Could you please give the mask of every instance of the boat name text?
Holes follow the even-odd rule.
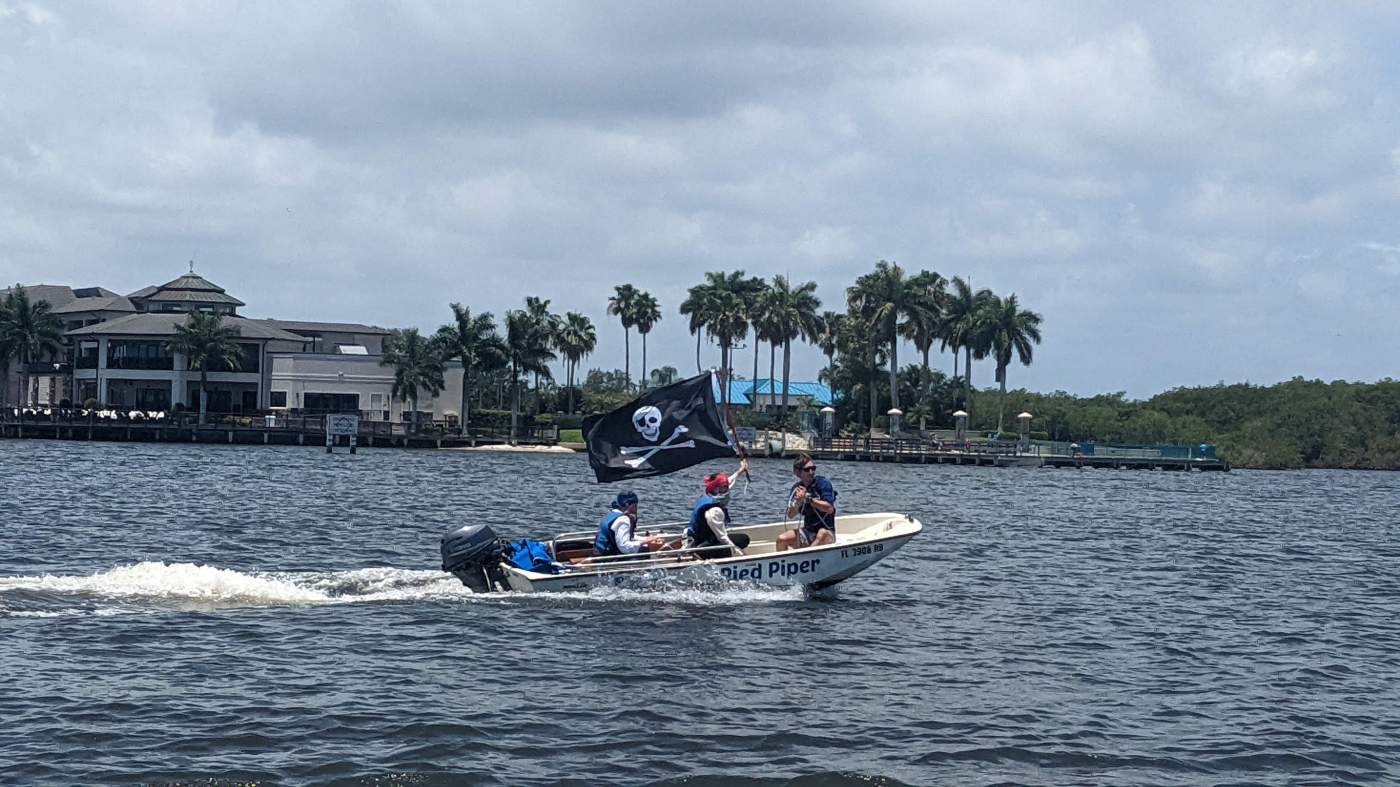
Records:
[[[721,569],[722,576],[732,581],[755,581],[780,577],[788,578],[817,571],[821,561],[820,558],[799,561],[775,560],[748,565],[726,566]]]

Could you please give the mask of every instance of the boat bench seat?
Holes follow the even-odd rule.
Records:
[[[556,561],[563,563],[575,563],[594,556],[594,550],[590,547],[581,549],[566,549],[556,551],[555,555]]]

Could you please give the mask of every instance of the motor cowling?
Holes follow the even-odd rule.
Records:
[[[502,541],[486,523],[461,527],[445,534],[441,539],[442,569],[453,574],[475,593],[482,593],[508,589],[506,578],[500,564],[504,549]]]

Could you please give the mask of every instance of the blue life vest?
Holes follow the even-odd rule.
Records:
[[[718,544],[719,542],[705,518],[709,510],[721,506],[711,496],[705,495],[699,499],[692,513],[687,533],[692,543],[699,545]],[[722,508],[726,525],[730,523],[730,516],[727,508]]]
[[[613,510],[604,516],[597,534],[594,546],[595,554],[600,556],[621,554],[612,526],[618,518],[627,516],[624,512]]]

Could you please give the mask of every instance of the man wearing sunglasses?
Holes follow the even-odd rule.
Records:
[[[816,474],[816,465],[809,455],[802,453],[797,456],[793,464],[793,471],[798,480],[791,491],[787,513],[787,518],[794,518],[800,513],[803,520],[802,526],[783,533],[777,538],[776,551],[830,544],[835,541],[836,492],[829,480]]]

